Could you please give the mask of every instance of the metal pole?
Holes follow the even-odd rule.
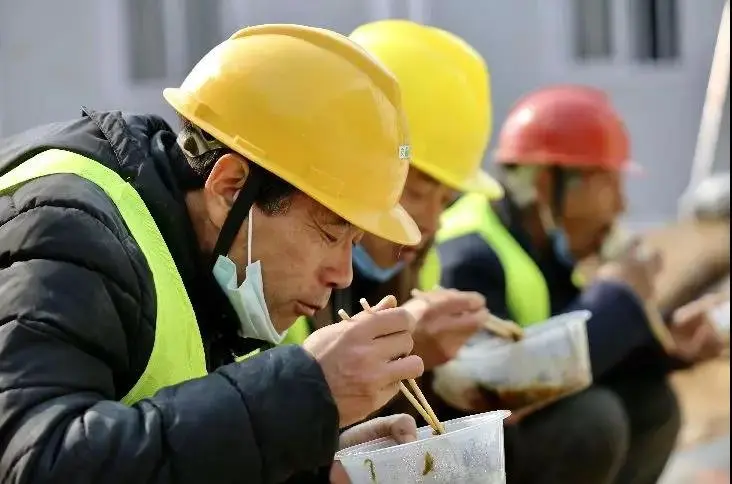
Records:
[[[719,135],[721,128],[724,107],[729,88],[730,58],[730,2],[727,0],[723,10],[717,37],[708,84],[692,166],[690,181],[681,199],[681,213],[685,214],[685,199],[690,196],[701,181],[711,174],[715,160]]]

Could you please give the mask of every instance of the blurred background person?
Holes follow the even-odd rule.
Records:
[[[617,476],[600,480],[584,478],[584,482],[652,483],[659,477],[674,446],[680,423],[677,401],[665,378],[669,369],[692,364],[720,355],[722,342],[700,305],[683,308],[669,316],[669,327],[656,328],[646,311],[646,302],[654,299],[654,282],[661,265],[659,254],[638,254],[642,248],[629,245],[622,257],[602,264],[585,288],[575,272],[578,261],[605,253],[612,240],[617,221],[626,209],[622,174],[630,166],[630,143],[624,124],[603,92],[586,86],[551,86],[531,93],[518,102],[501,129],[495,154],[508,195],[502,201],[490,202],[475,195],[465,195],[444,214],[438,239],[438,263],[423,270],[439,271],[442,286],[481,292],[492,312],[527,326],[546,320],[549,316],[586,308],[593,314],[587,325],[591,366],[595,387],[533,414],[517,425],[514,449],[518,462],[541,462],[541,466],[517,470],[527,475],[526,482],[534,482],[555,469],[557,482],[583,482],[582,476],[570,476],[572,466],[592,466],[593,458],[577,459],[595,446],[626,448],[618,462]],[[572,431],[581,432],[593,427],[597,437],[572,436]],[[663,345],[670,336],[675,347],[667,355]],[[600,427],[613,437],[604,440]]]

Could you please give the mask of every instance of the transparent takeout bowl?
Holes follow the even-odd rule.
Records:
[[[511,414],[507,411],[496,411],[443,422],[447,433],[435,436],[431,427],[418,428],[418,441],[400,445],[389,437],[347,448],[337,453],[335,458],[340,461],[353,484],[427,483],[498,484],[505,483],[503,420]]]
[[[462,348],[454,360],[445,365],[444,373],[450,377],[475,382],[484,399],[491,402],[493,408],[505,408],[513,410],[558,399],[587,388],[592,382],[586,323],[591,317],[591,312],[582,310],[562,314],[525,328],[524,338],[518,342],[509,341],[484,333],[478,335]]]

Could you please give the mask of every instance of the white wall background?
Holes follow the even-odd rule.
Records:
[[[633,138],[634,158],[648,169],[646,177],[629,180],[630,221],[641,225],[674,218],[677,200],[688,179],[723,0],[656,0],[657,5],[676,4],[677,36],[673,36],[672,22],[659,22],[659,37],[673,58],[659,61],[637,60],[636,50],[650,34],[638,21],[649,13],[653,0],[297,0],[0,0],[0,134],[12,134],[37,124],[77,116],[81,104],[97,109],[119,109],[158,113],[175,120],[159,94],[163,87],[178,84],[194,61],[216,43],[241,26],[269,22],[292,22],[323,26],[345,33],[364,22],[386,17],[408,17],[454,31],[465,38],[485,56],[491,69],[496,128],[519,96],[548,83],[561,82],[587,83],[606,89],[625,118]],[[729,95],[718,153],[719,164],[729,170]],[[584,26],[592,38],[582,43],[576,40],[578,25]],[[591,59],[579,60],[575,50],[583,48],[597,55]],[[578,9],[585,9],[587,22],[575,22]]]

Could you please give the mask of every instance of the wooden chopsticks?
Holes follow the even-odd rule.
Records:
[[[501,337],[507,339],[512,339],[515,341],[520,341],[524,336],[524,331],[517,323],[500,318],[490,313],[488,320],[483,323],[483,328]]]
[[[439,421],[436,415],[424,396],[424,395],[414,379],[409,379],[408,383],[414,392],[414,396],[402,381],[399,384],[399,388],[402,393],[420,414],[424,419],[433,429],[436,434],[441,434],[445,433],[444,425]],[[365,311],[373,311],[364,297],[359,301]],[[338,313],[342,320],[347,320],[351,317],[341,308]]]

